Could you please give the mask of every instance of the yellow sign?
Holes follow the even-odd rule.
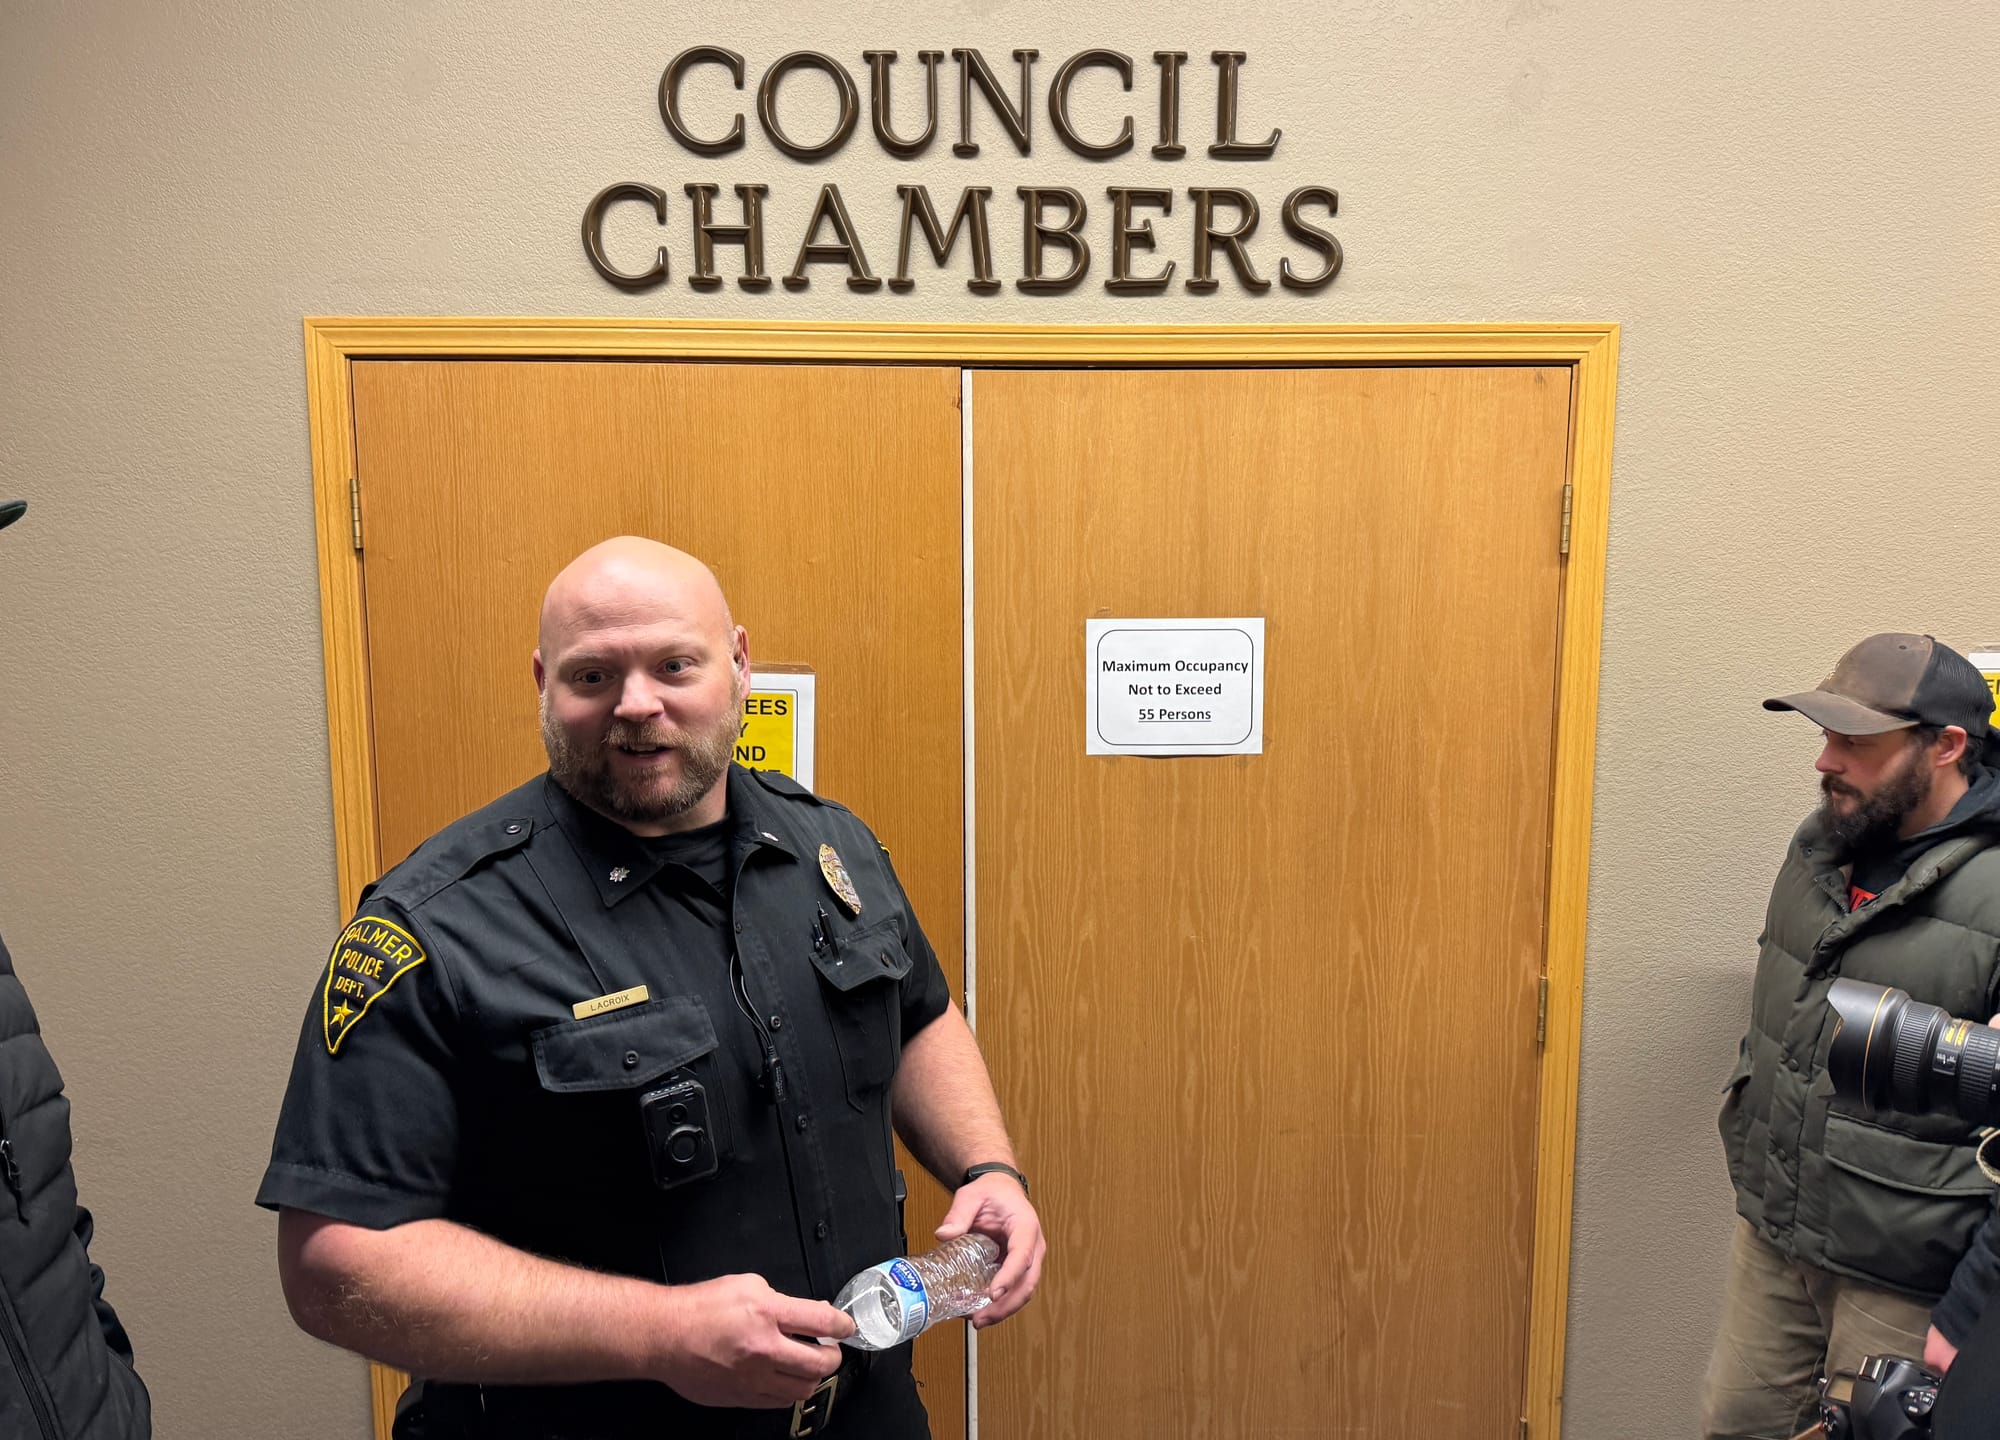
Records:
[[[753,675],[751,688],[746,696],[734,756],[737,763],[751,769],[780,771],[810,789],[813,783],[814,675],[803,673],[761,673]]]
[[[752,691],[747,696],[736,749],[736,761],[750,768],[779,770],[788,775],[794,775],[796,748],[796,698],[780,691]]]
[[[1968,658],[1982,673],[1995,702],[1995,708],[1990,724],[2000,732],[2000,647],[1972,653]],[[1989,755],[1986,763],[1993,764],[1995,758]]]

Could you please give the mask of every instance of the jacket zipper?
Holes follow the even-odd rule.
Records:
[[[61,1440],[54,1417],[44,1396],[25,1348],[25,1336],[12,1300],[4,1285],[0,1285],[0,1330],[4,1335],[9,1356],[40,1433],[47,1440]],[[14,1197],[17,1213],[24,1224],[27,1220],[20,1172],[11,1137],[7,1135],[4,1111],[0,1113],[0,1177]]]
[[[20,1170],[14,1154],[12,1141],[0,1129],[0,1178],[4,1178],[5,1187],[13,1194],[18,1216],[25,1224],[27,1219]]]
[[[14,1198],[18,1218],[25,1224],[27,1220],[21,1174],[11,1138],[7,1133],[7,1120],[4,1110],[0,1110],[0,1179]]]
[[[4,1286],[0,1286],[0,1332],[4,1332],[8,1352],[24,1395],[35,1420],[38,1432],[46,1440],[62,1440],[54,1416],[42,1394],[42,1390],[25,1350],[24,1336],[11,1297],[7,1295]]]
[[[62,1432],[56,1431],[56,1418],[42,1396],[42,1387],[28,1359],[26,1332],[20,1328],[20,1316],[14,1312],[14,1298],[0,1285],[0,1334],[6,1334],[6,1353],[14,1365],[14,1376],[20,1380],[20,1392],[28,1397],[28,1410],[34,1414],[34,1424],[45,1440],[62,1440]],[[6,1132],[6,1116],[0,1116],[0,1170],[6,1171],[6,1187],[14,1193],[14,1205],[24,1225],[28,1219],[28,1208],[20,1193],[20,1166],[14,1162],[14,1141]]]

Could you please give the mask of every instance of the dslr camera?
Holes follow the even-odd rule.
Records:
[[[1828,1072],[1838,1095],[1869,1107],[1919,1113],[1952,1112],[1973,1126],[2000,1126],[2000,1031],[1980,1022],[1954,1017],[1897,989],[1841,978],[1831,984],[1828,1000],[1838,1019],[1828,1055]],[[1821,1382],[1820,1425],[1805,1434],[1833,1440],[1913,1440],[1932,1435],[1932,1411],[1937,1408],[1943,1378],[1914,1359],[1871,1354],[1855,1372],[1840,1372]],[[1982,1151],[1993,1152],[2000,1135],[1990,1136]],[[1959,1440],[1952,1430],[1943,1429],[1938,1440]]]
[[[1819,1429],[1806,1432],[1807,1436],[1824,1436],[1826,1440],[1916,1440],[1931,1435],[1931,1413],[1936,1404],[1941,1377],[1916,1362],[1905,1358],[1873,1355],[1864,1358],[1857,1372],[1841,1372],[1821,1382],[1820,1419]]]
[[[1863,1102],[1869,1108],[1918,1113],[1949,1111],[1975,1126],[2000,1126],[2000,1031],[1980,1021],[1953,1017],[1938,1007],[1920,1003],[1902,990],[1841,978],[1832,982],[1827,998],[1838,1019],[1828,1055],[1828,1073],[1838,1095]]]

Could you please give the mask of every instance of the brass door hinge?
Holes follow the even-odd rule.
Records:
[[[358,476],[350,478],[350,506],[353,549],[358,553],[363,550],[362,533],[361,502]]]
[[[1563,486],[1559,554],[1566,557],[1570,552],[1574,490],[1573,483],[1566,481]]]
[[[1547,1027],[1549,988],[1547,976],[1538,978],[1538,994],[1537,1017],[1535,1040],[1538,1046],[1545,1044]],[[1524,1434],[1526,1423],[1524,1419]]]

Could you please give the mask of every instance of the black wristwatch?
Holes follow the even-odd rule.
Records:
[[[1024,1175],[1012,1166],[1001,1162],[987,1162],[972,1166],[965,1171],[960,1183],[965,1185],[982,1176],[991,1173],[1000,1173],[1008,1175],[1020,1184],[1025,1194],[1032,1196],[1028,1180]]]

